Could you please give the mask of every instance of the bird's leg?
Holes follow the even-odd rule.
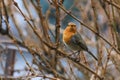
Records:
[[[77,51],[73,54],[77,54],[75,55],[78,56],[80,52],[81,51]]]
[[[80,55],[79,57],[80,51],[74,51],[76,52],[71,51],[73,52],[69,55],[68,56],[72,57],[72,55],[75,59],[75,60],[79,62],[80,60]]]
[[[76,61],[80,62],[78,61],[80,61],[80,54],[79,56],[80,52],[81,51],[77,51],[76,54]]]
[[[78,52],[76,51],[77,52],[72,51],[73,52],[69,55],[67,56],[71,56],[74,55],[75,57],[75,53],[76,53]]]

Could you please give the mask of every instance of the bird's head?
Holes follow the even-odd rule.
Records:
[[[63,33],[63,40],[65,43],[69,43],[70,40],[73,35],[77,32],[76,26],[77,25],[72,22],[69,22]]]
[[[72,33],[76,33],[77,28],[76,30],[76,24],[72,22],[69,22],[65,30],[68,32]]]

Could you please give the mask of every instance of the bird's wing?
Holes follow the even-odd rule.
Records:
[[[86,45],[86,44],[82,38],[79,33],[76,33],[76,34],[72,36],[71,41],[73,44],[78,45],[79,45],[81,49],[88,51],[88,49]]]

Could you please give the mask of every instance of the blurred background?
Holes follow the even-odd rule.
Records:
[[[0,79],[7,80],[27,80],[25,79],[34,80],[99,80],[105,78],[102,80],[120,80],[120,52],[120,0],[0,0]],[[77,29],[80,34],[85,41],[88,47],[93,54],[98,57],[99,60],[96,62],[87,52],[81,51],[79,56],[80,60],[79,62],[74,61],[75,56],[70,56],[71,58],[65,56],[74,53],[67,48],[64,44],[62,40],[62,34],[68,23],[69,22],[73,22],[77,25]]]

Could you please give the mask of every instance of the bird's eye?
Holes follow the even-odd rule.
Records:
[[[71,27],[76,27],[73,25],[71,25]]]

